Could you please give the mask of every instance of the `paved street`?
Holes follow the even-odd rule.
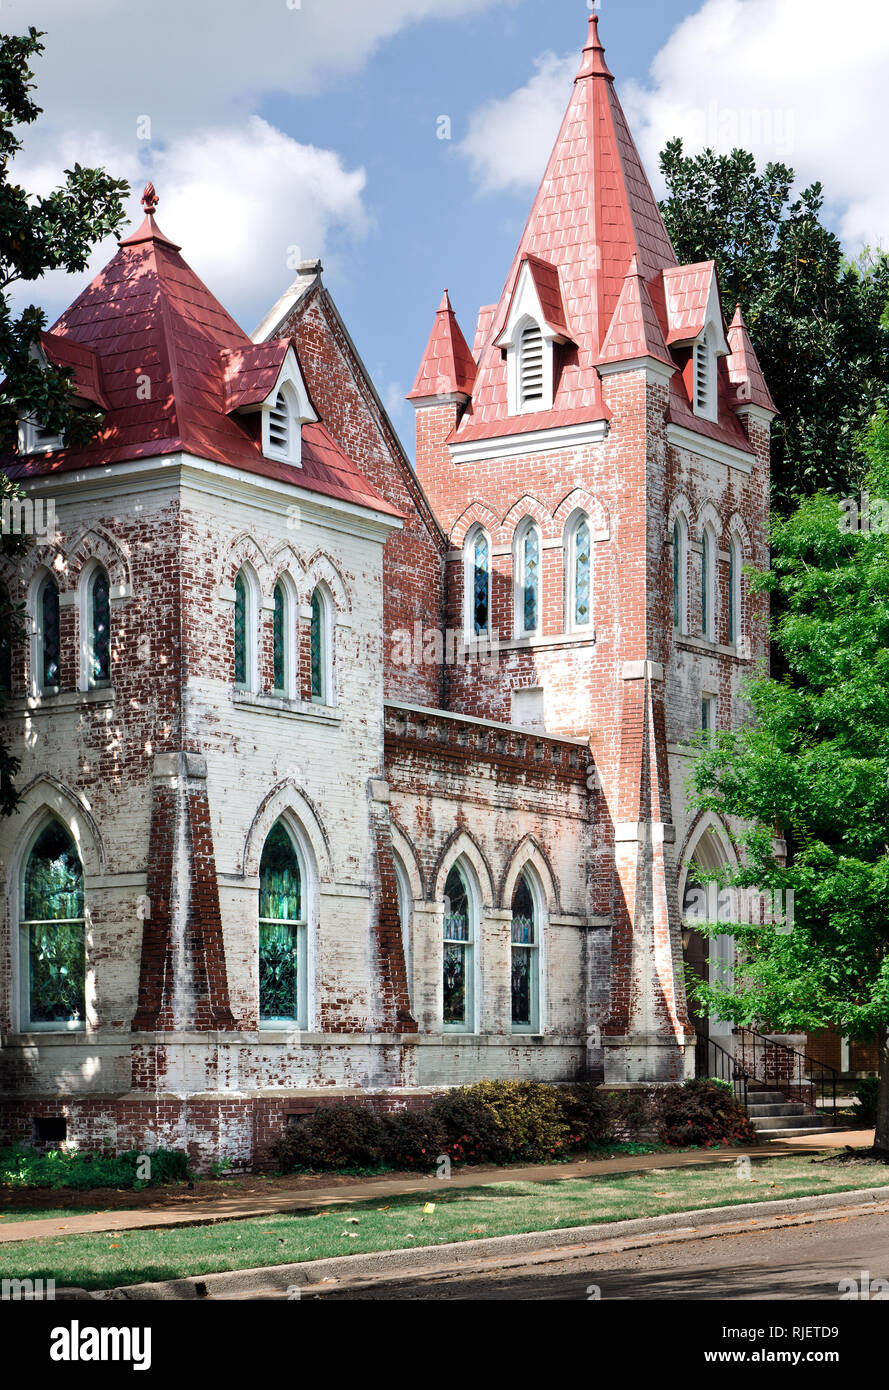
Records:
[[[429,1279],[414,1277],[402,1283],[350,1291],[346,1289],[321,1293],[324,1300],[587,1300],[591,1284],[600,1288],[602,1300],[799,1300],[839,1298],[838,1283],[848,1277],[860,1282],[862,1270],[872,1277],[889,1279],[889,1216],[868,1214],[831,1220],[804,1227],[708,1238],[671,1245],[542,1265],[535,1263],[503,1271],[461,1273]]]

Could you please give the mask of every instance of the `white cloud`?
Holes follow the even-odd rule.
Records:
[[[863,240],[889,242],[889,200],[885,131],[889,108],[886,75],[889,70],[889,33],[883,0],[849,0],[842,8],[828,0],[710,0],[679,26],[654,61],[647,86],[621,85],[625,109],[651,177],[658,176],[658,153],[671,136],[682,135],[689,153],[710,145],[724,153],[739,144],[753,150],[760,161],[779,160],[794,167],[800,186],[820,179],[840,233],[851,250]]]
[[[800,187],[820,179],[838,230],[851,250],[864,241],[889,243],[889,170],[885,132],[889,117],[889,32],[883,0],[849,0],[840,9],[833,0],[709,0],[680,24],[655,58],[647,84],[616,80],[627,116],[655,190],[662,193],[657,157],[668,139],[681,135],[688,153],[709,145],[726,152],[736,145],[752,149],[762,163],[775,159],[794,166]],[[543,53],[530,80],[507,97],[484,104],[470,118],[469,133],[459,147],[483,192],[537,188],[566,107],[580,58],[577,52],[560,57]]]
[[[527,83],[503,99],[494,99],[477,108],[470,118],[467,135],[457,148],[470,162],[473,176],[483,192],[489,193],[510,189],[536,188],[542,177],[570,97],[571,85],[579,66],[579,55],[574,53],[561,57],[547,51],[536,60],[534,73]]]

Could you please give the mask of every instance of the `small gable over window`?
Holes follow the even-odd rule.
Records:
[[[225,379],[226,410],[229,415],[246,415],[261,413],[261,431],[262,449],[264,456],[301,467],[302,424],[317,421],[318,417],[311,403],[295,351],[291,343],[284,339],[273,339],[268,342],[248,345],[222,352],[221,357]]]
[[[509,414],[518,415],[553,409],[556,385],[555,346],[571,341],[565,313],[558,267],[535,256],[527,255],[522,260],[504,328],[497,340],[497,346],[506,354]]]

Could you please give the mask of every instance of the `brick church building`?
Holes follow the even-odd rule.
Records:
[[[696,1032],[722,1027],[688,1015],[683,966],[696,949],[680,908],[697,872],[733,858],[727,827],[688,812],[685,783],[696,736],[742,719],[741,685],[767,647],[743,566],[766,563],[770,425],[775,412],[741,315],[722,305],[714,264],[679,266],[625,120],[593,16],[565,119],[498,301],[480,309],[471,349],[445,292],[410,396],[417,419],[416,469],[400,444],[315,262],[308,262],[251,338],[236,324],[157,223],[150,184],[143,223],[39,343],[43,360],[71,368],[74,401],[104,413],[94,442],[75,450],[29,419],[5,468],[50,527],[4,577],[12,599],[27,606],[27,638],[14,650],[6,709],[22,800],[0,829],[6,912],[0,928],[0,1139],[187,1147],[197,1161],[252,1162],[287,1124],[327,1096],[370,1097],[382,1108],[416,1103],[437,1088],[483,1078],[600,1079],[613,1086],[692,1075]]]

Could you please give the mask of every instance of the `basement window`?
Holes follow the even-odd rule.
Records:
[[[67,1139],[67,1120],[63,1117],[34,1117],[34,1142],[39,1143],[65,1143]]]

